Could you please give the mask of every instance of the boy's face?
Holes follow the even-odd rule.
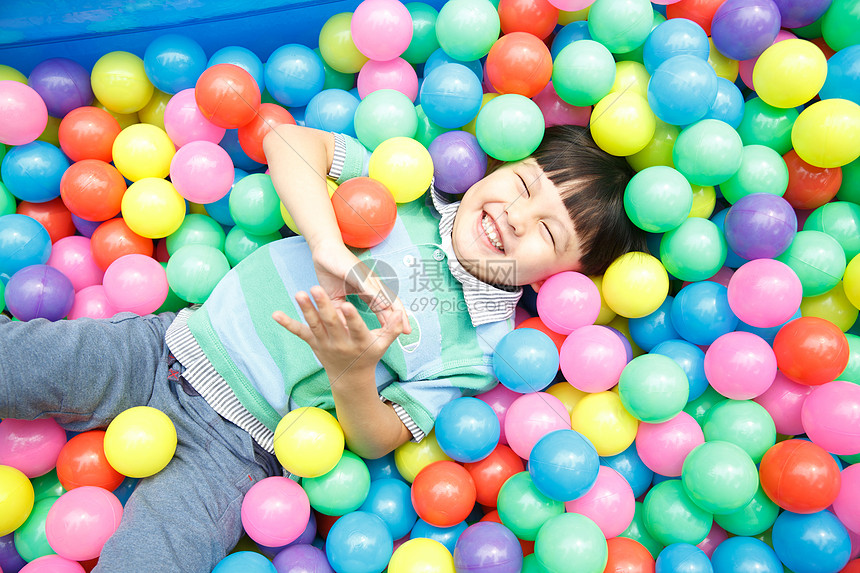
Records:
[[[453,249],[463,267],[477,278],[489,283],[509,285],[532,285],[538,288],[543,280],[559,272],[578,269],[581,254],[579,241],[572,221],[556,187],[532,158],[518,162],[506,164],[473,185],[465,194],[455,218],[452,237]]]

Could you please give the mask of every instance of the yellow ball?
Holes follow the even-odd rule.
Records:
[[[274,439],[274,448],[276,456],[283,467],[294,475],[311,478],[322,476],[330,471],[337,465],[343,454],[345,441],[343,431],[337,420],[328,411],[315,407],[302,407],[291,411],[283,417],[276,427]]]
[[[634,170],[641,171],[648,167],[657,166],[666,166],[674,168],[673,153],[674,145],[681,131],[679,126],[671,125],[657,118],[654,135],[642,150],[627,157],[628,162]]]
[[[603,295],[608,306],[619,315],[628,318],[641,318],[657,310],[668,294],[669,286],[668,274],[660,261],[651,255],[643,252],[631,252],[620,256],[611,263],[603,277]]]
[[[357,48],[352,40],[351,28],[352,12],[345,12],[332,15],[322,27],[319,34],[319,45],[320,53],[325,63],[337,72],[346,73],[357,73],[368,60]]]
[[[801,316],[812,316],[825,319],[833,323],[844,332],[848,331],[856,321],[860,312],[849,299],[845,290],[843,280],[830,290],[820,295],[803,298],[800,305]]]
[[[635,92],[611,92],[596,103],[592,111],[590,127],[592,136],[599,147],[608,153],[618,156],[628,156],[643,150],[654,136],[656,127],[656,117],[644,97]]]
[[[97,100],[94,100],[92,105],[107,112],[119,122],[121,130],[129,126],[140,123],[140,119],[137,112],[131,113],[119,113],[109,109],[103,104]]]
[[[24,473],[17,469],[10,466],[0,465],[0,536],[8,535],[20,527],[27,519],[34,505],[34,492],[33,485]]]
[[[294,220],[284,204],[281,201],[280,206],[280,212],[283,219],[288,228],[293,232],[297,234],[301,234]],[[331,198],[338,187],[338,184],[333,180],[329,178],[326,178],[326,182],[328,190],[329,196]]]
[[[843,287],[846,296],[853,306],[860,309],[860,255],[855,255],[847,265],[843,277]]]
[[[433,539],[425,538],[414,538],[405,542],[395,550],[388,564],[388,573],[455,573],[453,556],[443,544]]]
[[[693,202],[690,213],[688,217],[710,218],[713,213],[716,203],[716,192],[714,187],[710,186],[691,185],[693,193]]]
[[[122,130],[114,141],[112,149],[113,162],[120,173],[132,182],[149,177],[165,178],[169,175],[171,161],[175,153],[175,146],[165,131],[153,125],[146,123],[138,123],[130,126]]]
[[[827,60],[820,48],[808,40],[798,39],[788,39],[772,45],[763,52],[755,64],[753,71],[753,80],[757,94],[765,103],[778,108],[793,108],[804,104],[812,99],[824,85],[827,73]]]
[[[486,93],[482,95],[482,100],[481,105],[479,109],[479,113],[468,123],[461,128],[460,129],[469,133],[476,136],[476,124],[478,115],[480,115],[480,110],[490,101],[501,95],[502,94],[496,93]]]
[[[59,147],[60,145],[58,132],[61,119],[52,116],[48,116],[48,120],[45,129],[37,139],[38,140],[46,142]]]
[[[395,464],[401,476],[409,482],[413,482],[420,470],[431,463],[438,461],[448,461],[452,460],[439,446],[435,436],[435,431],[431,431],[420,443],[407,442],[395,449]]]
[[[576,21],[583,21],[587,20],[590,9],[590,6],[583,9],[575,11],[569,11],[559,10],[558,23],[563,26]]]
[[[841,99],[825,99],[811,105],[802,111],[792,126],[791,139],[794,149],[800,158],[816,167],[825,168],[841,167],[860,157],[860,105],[852,101]]]
[[[369,176],[384,184],[391,191],[396,203],[408,203],[422,196],[428,189],[433,177],[433,164],[429,151],[420,143],[412,138],[404,137],[392,137],[380,143],[371,155],[369,162]]]
[[[566,381],[553,384],[544,391],[554,396],[560,400],[567,410],[570,416],[574,408],[582,398],[589,394],[574,387]]]
[[[185,218],[185,201],[170,182],[159,178],[144,178],[130,185],[122,198],[121,207],[122,216],[129,228],[137,234],[152,239],[165,237],[178,229]]]
[[[575,407],[571,416],[572,424],[572,429],[586,436],[591,442],[600,456],[610,456],[619,454],[629,447],[635,440],[639,422],[623,407],[620,397],[616,392],[606,391],[585,396]]]
[[[141,122],[153,125],[165,131],[164,118],[164,114],[166,106],[172,95],[156,89],[149,101],[142,109],[138,111],[138,115]]]
[[[616,63],[616,71],[615,80],[609,93],[618,92],[630,91],[647,98],[647,87],[650,79],[650,75],[642,63],[635,61],[621,61]]]
[[[711,38],[708,37],[710,48],[708,62],[715,71],[717,76],[724,78],[732,82],[736,81],[739,71],[739,62],[724,55],[718,51]]]
[[[156,474],[164,468],[174,456],[177,444],[177,434],[174,424],[167,415],[158,409],[146,406],[132,407],[122,412],[109,424],[104,437],[104,449],[107,460],[114,469],[127,477],[142,478]]]
[[[591,276],[589,277],[596,285],[601,296],[601,304],[599,313],[597,319],[595,320],[595,324],[600,325],[606,325],[615,318],[617,314],[607,305],[603,293],[603,275],[598,276]]]
[[[91,74],[91,84],[95,97],[108,108],[122,114],[138,112],[149,102],[154,90],[154,86],[147,77],[143,60],[139,57],[131,53],[123,51],[115,51],[103,55],[94,65]]]
[[[15,81],[28,85],[28,78],[22,73],[16,69],[10,66],[6,65],[0,64],[0,81],[6,80]]]

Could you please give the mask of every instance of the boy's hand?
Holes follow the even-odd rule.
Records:
[[[273,315],[274,320],[307,343],[311,347],[333,382],[344,376],[349,371],[366,373],[374,371],[378,362],[389,346],[403,331],[403,323],[399,320],[384,321],[380,315],[381,327],[370,331],[354,306],[347,301],[336,306],[320,285],[310,288],[316,307],[306,292],[298,292],[295,298],[307,324],[291,318],[281,311],[276,311]]]

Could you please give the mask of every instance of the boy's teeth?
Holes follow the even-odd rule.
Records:
[[[489,215],[485,214],[482,219],[482,226],[490,241],[492,245],[499,249],[500,251],[504,252],[503,246]]]

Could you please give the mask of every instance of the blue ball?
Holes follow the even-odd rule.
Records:
[[[404,480],[396,466],[394,453],[393,451],[380,458],[364,460],[367,466],[370,476],[371,481],[388,478]]]
[[[483,92],[480,80],[467,68],[461,64],[447,63],[437,67],[424,77],[419,93],[419,100],[424,112],[432,122],[444,128],[456,128],[461,127],[474,119],[481,107]]]
[[[255,172],[265,167],[264,164],[257,162],[249,157],[246,152],[242,149],[238,139],[238,129],[227,129],[219,145],[227,151],[233,162],[235,168],[239,168],[247,172]]]
[[[36,140],[28,144],[12,147],[3,158],[0,168],[0,176],[8,191],[20,200],[36,203],[46,202],[60,196],[60,183],[63,175],[70,165],[69,160],[59,148],[47,142]]]
[[[358,98],[347,91],[340,89],[325,89],[310,99],[305,111],[305,125],[312,128],[355,136],[354,119],[355,112],[360,102]]]
[[[277,570],[272,562],[262,554],[251,551],[240,551],[226,556],[213,569],[212,573],[277,573]]]
[[[687,376],[690,387],[688,402],[699,398],[705,391],[709,384],[704,372],[704,363],[705,353],[697,346],[682,339],[672,339],[663,341],[651,349],[650,353],[663,355],[672,359],[680,366]]]
[[[783,573],[784,569],[772,548],[762,541],[752,537],[736,536],[725,540],[716,547],[711,557],[711,562],[714,573]]]
[[[260,59],[254,52],[247,48],[239,46],[227,46],[216,51],[208,60],[207,67],[211,67],[218,64],[230,64],[235,65],[243,69],[249,73],[258,85],[261,92],[265,89],[264,65]]]
[[[560,29],[553,39],[551,50],[551,56],[554,61],[560,51],[565,47],[576,41],[583,40],[591,40],[592,38],[588,29],[587,21],[582,20],[569,23]]]
[[[727,254],[724,266],[734,269],[738,268],[749,261],[735,253],[727,244]],[[729,209],[725,208],[713,214],[710,219],[717,227],[722,234],[725,235],[725,219]]]
[[[436,439],[443,452],[456,461],[466,463],[475,462],[488,456],[498,444],[501,431],[499,420],[491,406],[478,398],[470,397],[459,397],[445,404],[437,416],[434,426]]]
[[[365,573],[371,571],[382,571],[388,563],[393,553],[393,539],[386,523],[377,515],[363,511],[353,511],[339,518],[332,526],[326,539],[325,550],[331,567],[340,573]]]
[[[645,351],[649,352],[657,345],[664,341],[679,338],[671,322],[670,311],[673,300],[673,296],[667,296],[658,308],[650,314],[643,317],[629,319],[628,324],[631,336],[636,344]]]
[[[744,113],[744,98],[739,88],[733,82],[721,77],[717,77],[717,93],[713,102],[703,119],[716,119],[724,122],[737,129],[742,121]]]
[[[419,518],[416,522],[410,534],[410,539],[423,538],[432,539],[442,544],[452,553],[454,552],[456,543],[462,532],[466,530],[468,526],[465,520],[452,527],[438,527],[430,524]]]
[[[694,545],[686,543],[674,543],[667,546],[662,550],[657,558],[655,566],[655,573],[712,573],[713,569],[710,560],[703,550]]]
[[[152,41],[146,48],[143,59],[145,72],[151,83],[159,90],[172,95],[186,89],[194,88],[200,76],[207,67],[206,53],[197,41],[187,36],[179,34],[165,34]]]
[[[495,375],[504,386],[513,391],[521,394],[543,390],[552,382],[559,368],[559,356],[558,349],[550,337],[537,329],[522,328],[509,332],[496,345],[493,358],[493,366]]]
[[[682,55],[690,55],[707,62],[709,56],[710,48],[707,34],[699,24],[688,19],[682,18],[672,18],[662,22],[653,29],[645,41],[643,47],[643,62],[649,74],[653,73],[662,63],[675,56]]]
[[[264,72],[266,89],[275,100],[288,107],[301,107],[307,105],[309,101],[323,89],[325,78],[325,72],[322,60],[311,48],[298,44],[287,44],[276,49],[270,56],[266,63]]]
[[[702,281],[689,284],[680,290],[673,302],[671,312],[672,323],[679,335],[684,339],[696,345],[709,345],[722,335],[734,331],[739,323],[738,317],[732,312],[727,299],[727,288],[715,282],[707,281]]]
[[[827,73],[825,82],[819,93],[821,99],[841,98],[860,104],[860,43],[842,49],[835,53],[827,62]]]
[[[735,330],[749,332],[757,335],[772,345],[776,335],[785,324],[802,316],[801,310],[799,308],[790,319],[783,323],[774,327],[754,327],[740,320]]]
[[[716,73],[707,61],[692,55],[679,55],[670,58],[659,65],[652,75],[648,84],[647,97],[650,107],[658,118],[665,122],[673,125],[684,126],[700,120],[706,115],[717,94],[718,85]]]
[[[777,518],[773,526],[772,535],[773,546],[777,556],[784,565],[795,573],[835,573],[842,569],[848,561],[851,553],[851,541],[847,530],[835,515],[826,510],[810,514],[801,514],[784,511]]]
[[[432,53],[424,64],[423,71],[424,78],[431,73],[438,66],[449,63],[455,63],[463,65],[470,69],[480,81],[483,81],[483,68],[480,60],[476,60],[465,62],[451,58],[441,47]]]
[[[550,432],[537,441],[529,455],[528,470],[534,484],[539,491],[548,497],[560,501],[571,501],[582,497],[596,483],[600,462],[596,450],[589,440],[576,431],[562,429]]]
[[[418,517],[412,505],[410,485],[403,480],[390,478],[383,478],[371,482],[367,497],[359,510],[377,515],[385,522],[393,539],[400,539],[411,531]]]
[[[52,245],[50,236],[43,225],[29,216],[17,214],[11,214],[0,217],[0,279],[5,283],[18,271],[28,266],[39,264],[45,264],[50,256]]]
[[[639,456],[634,443],[622,452],[614,456],[604,457],[600,457],[600,463],[617,471],[628,483],[633,491],[635,497],[639,497],[645,493],[650,486],[655,475],[655,473],[644,464]]]
[[[245,171],[238,168],[234,168],[234,180],[230,192],[220,199],[211,203],[205,204],[205,208],[208,215],[214,219],[219,223],[230,227],[235,226],[235,222],[229,209],[229,198],[232,190],[241,179],[249,174]]]

